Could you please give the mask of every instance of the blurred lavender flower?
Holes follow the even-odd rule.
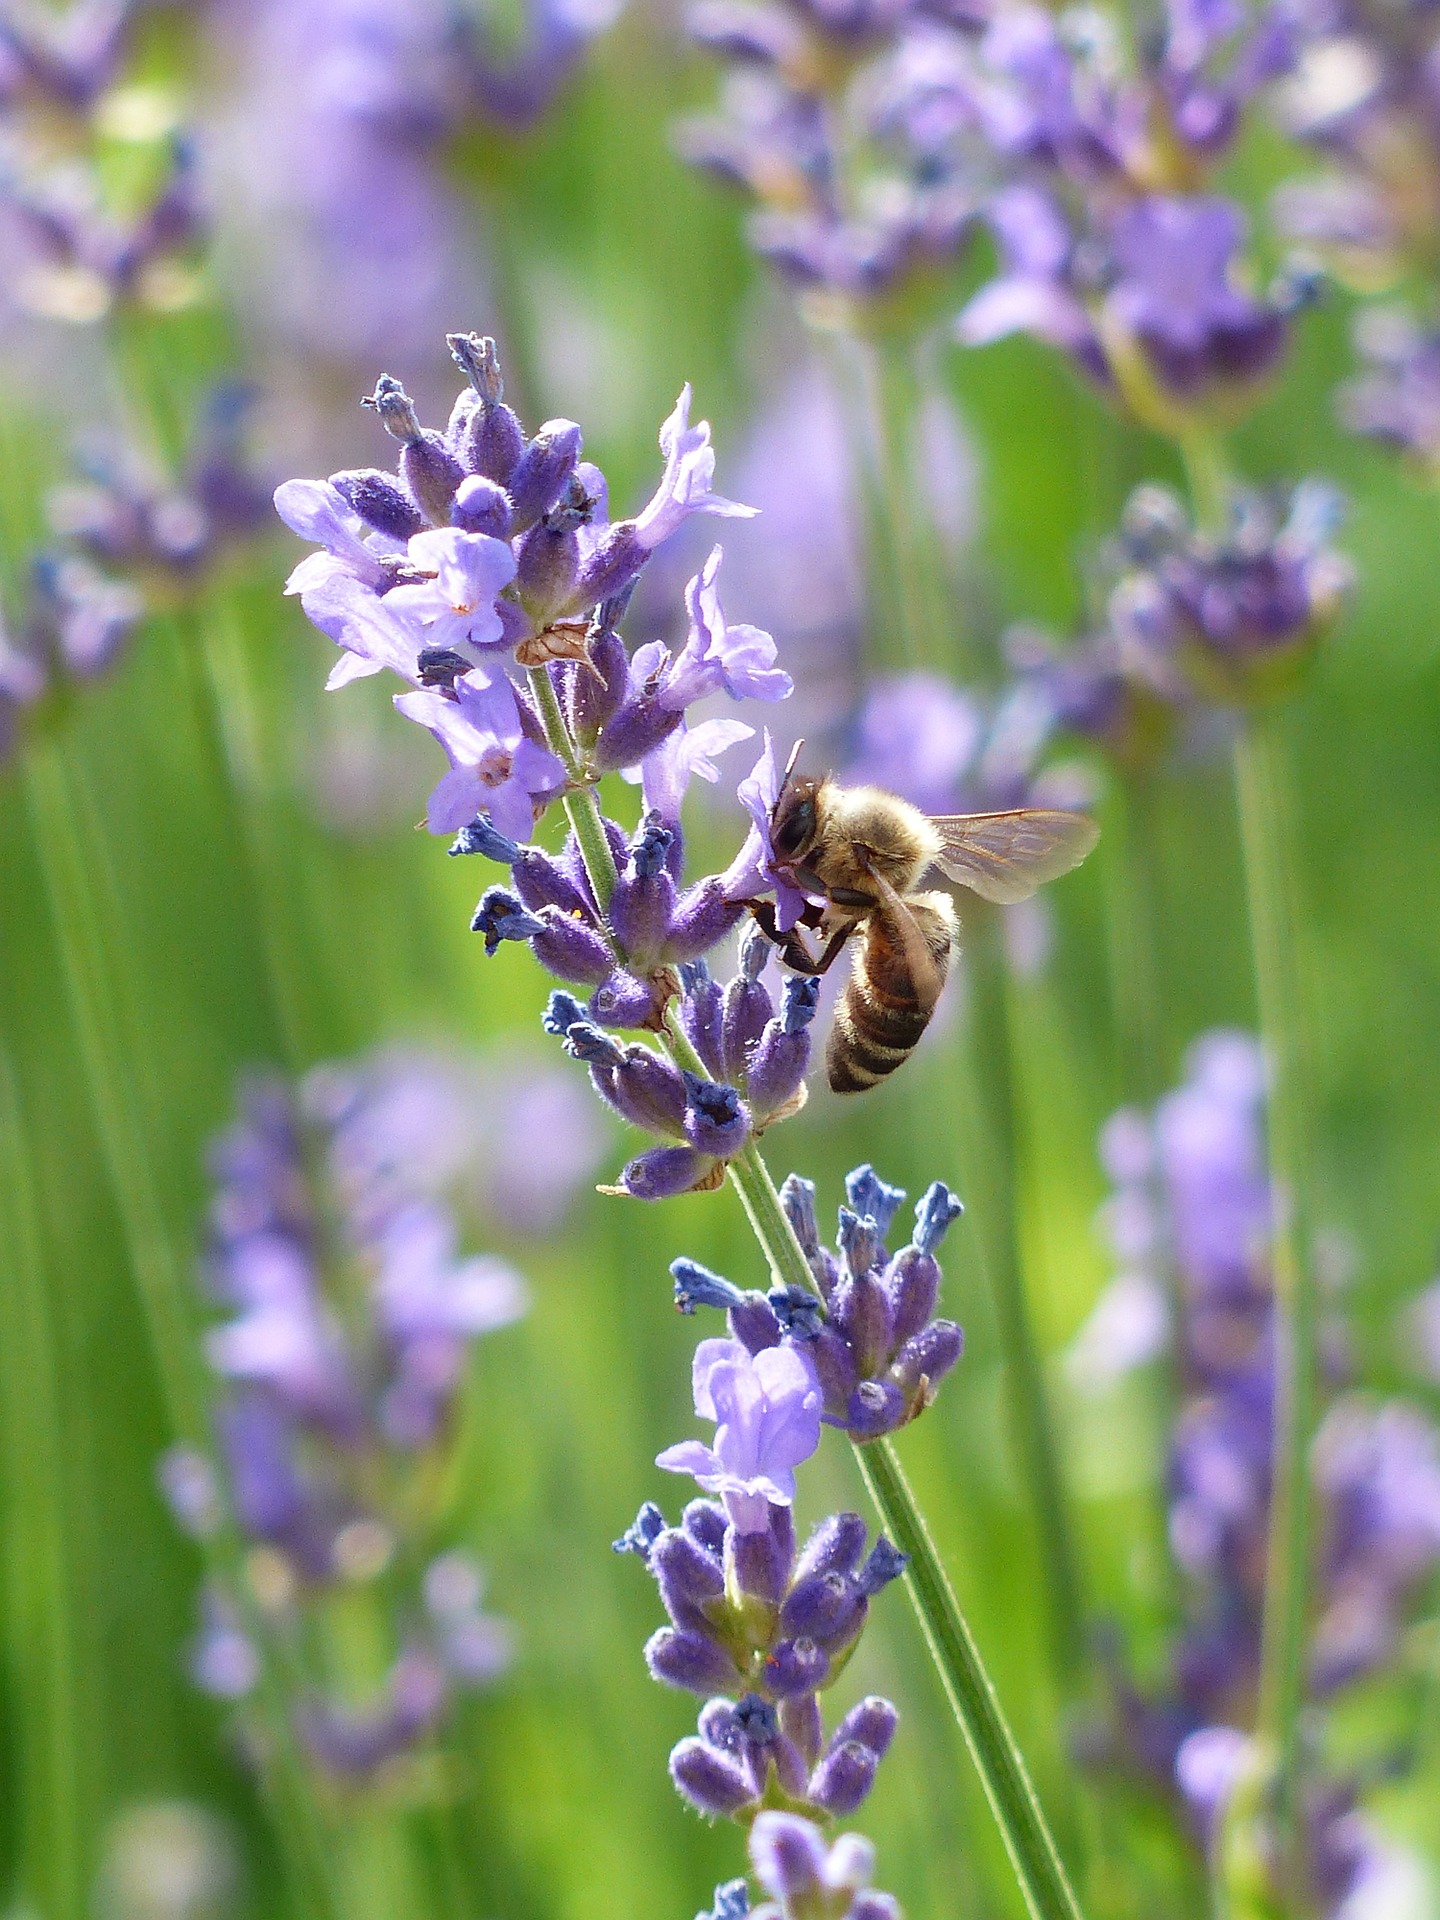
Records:
[[[162,1464],[161,1483],[182,1526],[206,1535],[228,1507],[248,1545],[244,1567],[254,1622],[286,1643],[310,1680],[291,1704],[301,1738],[319,1766],[339,1777],[360,1781],[435,1735],[455,1688],[481,1684],[508,1660],[507,1630],[480,1612],[479,1570],[462,1554],[433,1555],[417,1592],[378,1586],[400,1557],[424,1554],[426,1518],[415,1507],[416,1467],[442,1457],[470,1345],[525,1310],[522,1282],[498,1259],[457,1257],[455,1220],[411,1155],[444,1120],[443,1106],[418,1128],[414,1081],[400,1101],[382,1068],[316,1071],[294,1092],[280,1078],[253,1081],[243,1094],[240,1120],[213,1148],[214,1197],[206,1270],[209,1292],[227,1316],[210,1329],[205,1351],[222,1385],[215,1402],[219,1481],[199,1455],[173,1452]],[[231,1596],[212,1590],[191,1667],[198,1684],[222,1697],[243,1700],[257,1682],[261,1655]],[[384,1660],[335,1689],[330,1602],[360,1590],[372,1593],[379,1641],[392,1643]]]
[[[1362,311],[1355,324],[1354,339],[1362,370],[1342,386],[1337,399],[1341,419],[1353,432],[1392,448],[1408,457],[1425,476],[1440,473],[1440,334],[1431,326],[1423,326],[1404,309],[1387,306]]]
[[[1112,1753],[1173,1789],[1198,1838],[1215,1845],[1230,1798],[1258,1764],[1249,1734],[1259,1665],[1270,1498],[1275,1355],[1269,1224],[1276,1204],[1263,1159],[1264,1070],[1258,1046],[1248,1035],[1217,1031],[1191,1049],[1184,1083],[1148,1116],[1130,1109],[1114,1116],[1102,1136],[1102,1157],[1116,1187],[1105,1216],[1122,1268],[1071,1351],[1108,1377],[1151,1358],[1171,1336],[1182,1393],[1168,1461],[1170,1545],[1186,1581],[1187,1617],[1171,1654],[1169,1687],[1154,1699],[1118,1675]],[[1313,1466],[1320,1518],[1319,1605],[1309,1655],[1309,1693],[1319,1702],[1391,1658],[1407,1608],[1440,1561],[1440,1434],[1418,1410],[1346,1396],[1332,1404],[1315,1439]],[[1358,1781],[1311,1770],[1302,1814],[1310,1895],[1319,1912],[1338,1914],[1372,1859],[1355,1826]]]
[[[475,0],[458,0],[451,8],[451,47],[465,95],[487,119],[516,130],[530,125],[550,108],[579,65],[592,42],[612,25],[623,7],[623,0],[531,0],[520,11],[516,29],[507,40],[492,11]]]
[[[754,206],[749,228],[752,245],[799,293],[807,314],[824,325],[866,323],[922,305],[965,247],[977,209],[978,116],[936,110],[934,69],[945,65],[958,38],[954,11],[918,4],[842,9],[807,4],[791,8],[711,0],[690,10],[691,37],[729,63],[718,113],[684,122],[677,137],[684,157],[747,194]]]
[[[1068,734],[1092,741],[1124,772],[1145,771],[1177,743],[1191,749],[1224,737],[1214,723],[1217,712],[1289,692],[1348,597],[1354,568],[1330,542],[1344,507],[1339,494],[1324,482],[1309,479],[1287,492],[1238,491],[1230,498],[1228,523],[1218,535],[1197,531],[1174,493],[1154,485],[1138,488],[1127,503],[1119,532],[1100,553],[1098,575],[1105,596],[1103,624],[1067,648],[1035,629],[1017,628],[1006,637],[1007,656],[1016,675],[1015,697],[1028,700],[1036,731]]]
[[[1310,0],[1301,10],[1303,45],[1294,72],[1275,96],[1276,117],[1290,136],[1312,147],[1329,165],[1323,172],[1284,184],[1275,197],[1280,223],[1360,291],[1373,293],[1417,269],[1433,279],[1435,221],[1440,202],[1440,127],[1436,114],[1440,38],[1431,9],[1423,4],[1380,5],[1371,0]]]
[[[968,303],[956,328],[963,343],[979,346],[1016,330],[1027,330],[1060,349],[1150,426],[1172,433],[1201,404],[1243,405],[1284,354],[1288,314],[1301,295],[1289,279],[1258,295],[1240,266],[1247,220],[1236,202],[1204,191],[1208,174],[1233,144],[1249,100],[1293,63],[1296,27],[1283,3],[1250,13],[1229,4],[1200,9],[1177,0],[1166,7],[1163,33],[1133,37],[1128,50],[1102,14],[1057,17],[1026,3],[996,9],[972,69],[951,79],[955,95],[980,116],[988,138],[1006,163],[986,211],[1001,252],[1001,273]]]
[[[820,1831],[810,1822],[791,1812],[765,1811],[757,1817],[751,1829],[750,1850],[754,1872],[771,1899],[754,1910],[756,1920],[804,1920],[812,1914],[825,1916],[825,1920],[900,1920],[900,1909],[893,1897],[871,1890],[875,1851],[869,1842],[856,1834],[844,1834],[828,1845]]]

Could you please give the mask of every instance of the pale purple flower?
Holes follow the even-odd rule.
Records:
[[[648,553],[670,537],[693,512],[707,512],[723,517],[752,517],[755,511],[711,491],[715,462],[708,422],[688,423],[693,390],[687,381],[673,411],[660,428],[659,443],[666,460],[665,470],[656,492],[634,521],[633,532],[638,545]]]
[[[432,792],[426,815],[431,833],[456,833],[482,812],[489,814],[497,830],[515,840],[527,840],[534,826],[537,799],[550,799],[564,785],[565,771],[560,759],[524,736],[514,691],[504,678],[479,686],[471,674],[456,683],[454,700],[431,690],[396,696],[395,704],[403,714],[429,729],[445,750],[452,768]]]
[[[306,555],[291,572],[284,587],[287,594],[302,594],[310,587],[329,577],[334,561],[374,590],[382,589],[390,579],[379,555],[361,536],[364,524],[329,480],[291,479],[276,488],[273,501],[280,519],[301,538],[321,545],[324,553]]]
[[[716,757],[744,739],[753,737],[754,729],[740,721],[719,716],[690,726],[683,721],[641,763],[642,801],[647,812],[656,812],[666,823],[678,824],[690,780],[696,776],[713,785],[721,776]]]
[[[386,599],[422,624],[427,648],[480,651],[508,646],[507,628],[495,603],[500,593],[516,576],[516,558],[509,543],[490,536],[439,528],[414,535],[408,545],[408,558],[415,571],[435,574],[435,578],[394,587]]]
[[[871,783],[898,794],[930,813],[956,811],[963,777],[980,749],[985,724],[977,702],[940,674],[921,672],[874,681],[858,718],[848,777],[858,783]]]
[[[748,697],[771,702],[789,697],[794,685],[789,675],[775,665],[777,646],[772,636],[750,625],[727,625],[716,583],[723,549],[714,546],[700,573],[690,579],[685,592],[689,629],[685,646],[673,662],[659,696],[661,706],[677,712],[721,689],[737,700]]]
[[[391,607],[390,596],[381,597],[339,563],[325,556],[312,556],[325,562],[325,571],[316,570],[300,598],[309,621],[343,650],[326,682],[327,692],[388,669],[415,685],[419,683],[419,655],[426,642],[418,626]]]
[[[717,1423],[713,1447],[689,1440],[660,1453],[656,1463],[668,1471],[692,1474],[704,1490],[720,1496],[738,1533],[765,1531],[770,1505],[789,1506],[795,1497],[794,1469],[818,1450],[822,1410],[819,1388],[807,1358],[794,1348],[775,1347],[753,1356],[737,1340],[711,1339],[698,1344],[693,1365],[693,1386],[696,1415]]]
[[[390,1338],[400,1342],[431,1337],[471,1338],[513,1322],[527,1310],[525,1286],[511,1266],[491,1255],[456,1259],[457,1226],[448,1207],[418,1201],[402,1209],[388,1224],[378,1244],[379,1269],[374,1288],[377,1322]]]

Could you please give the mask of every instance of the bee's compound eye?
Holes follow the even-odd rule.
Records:
[[[813,798],[807,796],[796,803],[776,828],[772,836],[775,852],[783,858],[794,858],[813,836],[815,825],[815,804]]]

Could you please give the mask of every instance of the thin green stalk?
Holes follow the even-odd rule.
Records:
[[[883,1440],[856,1449],[865,1479],[898,1546],[910,1556],[906,1577],[928,1646],[976,1766],[1033,1920],[1081,1920],[1080,1911],[1018,1747],[1006,1723],[993,1687],[891,1443]],[[759,1148],[752,1142],[726,1166],[771,1272],[782,1282],[815,1291],[814,1278]],[[614,863],[604,838],[594,791],[587,784],[566,796],[566,805],[596,897],[607,902],[615,885]],[[547,671],[538,668],[530,676],[549,741],[573,775],[579,775],[578,761]],[[703,1063],[673,1022],[663,1037],[674,1059],[703,1074]]]
[[[0,1221],[8,1230],[0,1244],[0,1288],[4,1325],[0,1341],[0,1378],[3,1382],[6,1501],[6,1610],[13,1661],[19,1757],[18,1902],[60,1920],[83,1920],[87,1911],[85,1785],[94,1732],[85,1722],[74,1647],[77,1603],[67,1532],[61,1386],[33,1172],[12,1063],[0,1052],[0,1178],[6,1198]]]
[[[1150,776],[1135,774],[1117,777],[1111,784],[1105,811],[1104,830],[1107,928],[1113,1012],[1119,1045],[1122,1093],[1125,1102],[1149,1107],[1162,1091],[1164,1068],[1161,1004],[1156,949],[1158,918],[1158,863],[1154,841],[1155,782]]]
[[[971,949],[970,1042],[984,1108],[986,1209],[990,1222],[987,1258],[1006,1378],[1012,1429],[1023,1482],[1029,1494],[1040,1548],[1053,1658],[1062,1687],[1072,1686],[1085,1658],[1084,1617],[1077,1557],[1043,1368],[1028,1301],[1018,1231],[1015,1171],[1019,1146],[1007,973],[997,916],[991,915],[977,930]]]
[[[902,338],[861,342],[867,447],[860,452],[872,538],[872,577],[867,583],[872,622],[879,628],[891,623],[898,633],[900,661],[906,667],[957,663],[959,622],[953,597],[945,594],[937,533],[919,493],[917,450],[922,394],[912,343]]]
[[[170,1433],[191,1445],[207,1446],[208,1424],[185,1268],[172,1239],[150,1164],[150,1107],[131,1034],[131,1009],[127,1002],[127,947],[97,876],[107,864],[102,822],[80,781],[70,775],[54,742],[37,742],[23,760],[26,798],[84,1077],[143,1311]],[[337,1913],[326,1839],[290,1729],[284,1686],[267,1658],[261,1674],[275,1754],[268,1778],[276,1821],[297,1879],[307,1917]],[[214,1556],[227,1575],[227,1588],[248,1613],[248,1590],[232,1526],[215,1543]],[[255,1635],[257,1646],[268,1646],[263,1630]]]
[[[1273,1236],[1276,1377],[1271,1508],[1258,1723],[1262,1744],[1275,1756],[1283,1852],[1295,1845],[1295,1776],[1304,1692],[1311,1530],[1308,1460],[1317,1398],[1319,1301],[1310,1257],[1311,1099],[1304,987],[1297,955],[1298,916],[1294,891],[1297,856],[1284,748],[1276,715],[1251,714],[1244,723],[1233,752],[1261,1029],[1270,1076],[1267,1118],[1270,1169],[1278,1198]]]

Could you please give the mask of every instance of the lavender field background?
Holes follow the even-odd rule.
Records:
[[[693,1320],[673,1312],[669,1263],[681,1254],[752,1289],[768,1281],[730,1190],[646,1202],[597,1193],[642,1146],[540,1024],[554,981],[515,940],[487,958],[469,917],[502,871],[418,829],[443,756],[393,712],[388,674],[325,691],[337,652],[282,589],[306,550],[269,503],[282,480],[394,463],[398,450],[362,399],[389,372],[439,429],[462,385],[445,334],[492,335],[520,419],[579,421],[616,520],[645,506],[664,465],[655,437],[687,381],[714,437],[717,489],[758,516],[687,522],[639,577],[625,639],[682,645],[685,584],[720,539],[727,614],[771,633],[796,688],[787,705],[706,705],[755,728],[686,803],[690,874],[726,869],[749,824],[735,796],[763,729],[943,812],[1053,792],[1100,821],[1097,852],[1032,906],[961,905],[963,957],[916,1057],[874,1093],[842,1100],[814,1073],[805,1110],[764,1141],[771,1170],[815,1182],[822,1235],[863,1162],[916,1199],[941,1179],[966,1203],[944,1246],[943,1310],[965,1327],[964,1359],[898,1445],[1088,1914],[1431,1920],[1440,1910],[1440,1196],[1440,573],[1440,375],[1412,341],[1400,450],[1338,398],[1397,301],[1433,326],[1440,142],[1386,145],[1374,172],[1414,224],[1363,246],[1280,218],[1276,191],[1358,163],[1344,139],[1299,139],[1279,80],[1251,95],[1210,186],[1248,209],[1252,273],[1286,338],[1235,406],[1212,368],[1177,403],[1234,415],[1226,458],[1253,487],[1324,478],[1347,504],[1325,541],[1354,583],[1276,632],[1294,683],[1245,719],[1271,637],[1213,652],[1234,677],[1163,694],[1132,677],[1095,725],[1055,661],[1113,626],[1114,533],[1137,486],[1187,490],[1197,465],[1057,347],[1022,333],[963,345],[952,323],[999,272],[988,208],[1021,169],[966,123],[906,179],[964,202],[953,232],[870,293],[748,244],[745,196],[690,162],[723,65],[661,0],[594,15],[451,8],[424,0],[238,0],[51,10],[0,0],[0,1910],[11,1920],[212,1915],[537,1920],[693,1914],[745,1867],[742,1836],[685,1806],[665,1772],[694,1704],[648,1675],[641,1650],[664,1616],[639,1562],[610,1552],[643,1501],[683,1502],[655,1455],[691,1434]],[[1176,1783],[1174,1703],[1176,1648],[1234,1665],[1182,1729],[1252,1731],[1255,1685],[1226,1605],[1263,1575],[1265,1512],[1222,1477],[1245,1447],[1194,1438],[1225,1390],[1156,1329],[1169,1284],[1198,1312],[1214,1255],[1239,1326],[1267,1325],[1270,1260],[1253,948],[1230,738],[1256,723],[1290,772],[1296,974],[1305,1030],[1305,1245],[1323,1323],[1309,1612],[1318,1634],[1299,1740],[1316,1801],[1305,1871],[1278,1891],[1252,1857],[1233,1748],[1200,1745]],[[343,1312],[363,1325],[366,1249],[411,1199],[452,1212],[462,1255],[495,1258],[456,1366],[372,1451],[327,1439],[366,1501],[412,1532],[350,1535],[351,1574],[316,1576],[292,1538],[215,1534],[204,1456],[243,1364],[222,1341],[224,1262],[247,1258],[266,1099],[302,1101],[313,1182],[333,1146]],[[1023,1914],[1025,1904],[900,1587],[880,1596],[840,1692],[892,1698],[901,1726],[858,1821],[910,1920]],[[1403,85],[1438,58],[1420,5],[1301,17],[1297,43],[1389,48],[1382,108],[1436,134]],[[425,1606],[425,1633],[465,1637],[410,1732],[304,1718],[315,1686],[364,1719]],[[1027,1430],[1007,1275],[1019,1277],[1053,1435],[1075,1588],[1062,1591]],[[869,1502],[837,1433],[801,1476],[797,1522]],[[260,1678],[233,1587],[305,1632]],[[914,10],[880,22],[866,57],[928,30],[980,47],[984,25]],[[629,832],[639,794],[610,772],[601,798]],[[1110,31],[1144,50],[1163,26],[1137,10]],[[1151,1137],[1134,1115],[1187,1088]]]

